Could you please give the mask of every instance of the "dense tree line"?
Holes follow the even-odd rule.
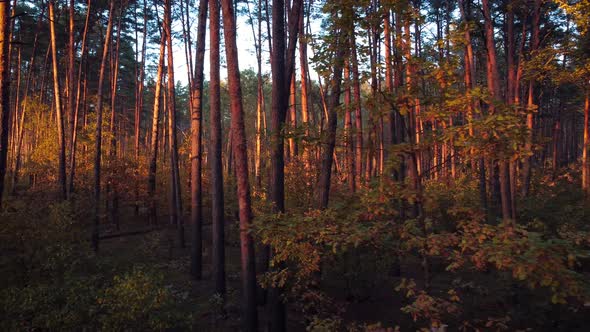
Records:
[[[461,276],[469,270],[511,272],[510,285],[523,280],[533,289],[550,289],[550,302],[581,310],[587,298],[583,258],[590,243],[587,222],[590,192],[590,84],[590,5],[588,1],[534,0],[468,1],[372,0],[288,1],[172,0],[36,1],[0,1],[0,200],[9,216],[13,202],[43,196],[74,209],[84,205],[92,211],[80,216],[81,233],[87,232],[95,255],[101,255],[104,241],[174,228],[173,246],[181,252],[190,246],[190,274],[196,282],[210,281],[223,306],[228,300],[228,243],[234,235],[239,239],[241,330],[284,331],[289,324],[288,312],[304,316],[307,328],[343,329],[328,299],[331,272],[369,263],[362,256],[374,254],[387,262],[388,274],[409,297],[403,311],[437,329],[449,315],[457,318],[457,287],[442,288],[440,276]],[[256,68],[247,70],[240,60],[246,52],[254,53]],[[563,200],[568,207],[546,212]],[[244,45],[244,35],[251,35],[254,45]]]

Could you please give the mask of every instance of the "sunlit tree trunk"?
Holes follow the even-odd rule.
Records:
[[[385,87],[387,94],[387,98],[392,98],[394,90],[393,77],[392,39],[391,26],[391,14],[389,8],[386,8],[383,15],[384,27],[384,31],[385,73]],[[392,108],[387,114],[387,121],[384,128],[384,136],[387,144],[384,148],[384,158],[386,161],[388,157],[387,150],[389,146],[395,143],[394,134],[395,136],[395,130],[394,126],[395,122],[395,109]]]
[[[19,130],[19,113],[21,101],[21,87],[22,65],[22,51],[23,47],[18,47],[17,51],[16,64],[15,68],[16,72],[16,87],[14,90],[13,96],[11,96],[11,99],[14,100],[13,106],[13,110],[11,113],[11,128],[10,130],[11,136],[9,140],[10,142],[10,149],[12,157],[12,164],[16,164],[16,152],[17,138]],[[21,39],[21,32],[19,32],[17,41],[15,42],[20,43]]]
[[[38,20],[30,59],[27,71],[24,94],[23,98],[24,104],[22,105],[22,109],[20,117],[20,125],[18,126],[18,130],[16,148],[15,164],[14,171],[12,175],[12,192],[15,193],[19,178],[19,173],[21,165],[22,157],[21,153],[22,149],[24,134],[24,130],[28,101],[30,86],[34,69],[39,36],[45,13],[45,8],[43,5]]]
[[[493,101],[497,101],[501,97],[500,94],[499,80],[495,46],[493,24],[491,14],[491,9],[489,4],[489,0],[482,0],[484,20],[485,39],[487,52],[487,78],[490,97]],[[502,216],[504,220],[510,220],[512,216],[510,198],[510,193],[509,174],[508,163],[502,156],[503,160],[498,160],[499,171],[500,193],[502,212]],[[489,106],[489,110],[490,114],[494,114],[496,110],[492,102]]]
[[[144,0],[144,4],[143,29],[142,37],[143,41],[142,46],[142,51],[141,62],[139,70],[139,74],[137,92],[137,100],[136,104],[134,124],[135,147],[135,157],[137,161],[139,158],[140,137],[141,121],[141,114],[143,110],[143,101],[144,83],[145,69],[146,57],[147,35],[147,7],[146,0]]]
[[[301,85],[301,116],[302,124],[304,127],[305,133],[305,137],[310,138],[310,109],[308,88],[309,84],[308,79],[309,72],[307,54],[307,41],[304,32],[304,16],[302,12],[299,19],[299,29],[300,33],[299,42],[299,57],[300,63]],[[309,152],[309,149],[305,143],[302,147],[303,151],[303,159],[307,169],[311,169],[311,156]]]
[[[75,103],[75,55],[76,51],[74,42],[75,32],[75,0],[69,0],[69,14],[68,57],[68,64],[67,68],[68,77],[67,81],[68,85],[67,92],[67,113],[69,116],[69,138],[71,144],[71,139],[73,136],[74,127]],[[73,151],[70,143],[70,153]]]
[[[93,250],[98,251],[99,243],[100,202],[101,163],[102,141],[102,121],[103,111],[102,107],[103,99],[103,86],[106,67],[106,63],[108,56],[113,22],[114,8],[115,1],[110,0],[109,11],[109,16],[104,43],[99,76],[97,98],[96,116],[95,147],[94,170],[94,202],[95,206],[94,217],[94,227],[92,237]]]
[[[522,169],[522,179],[523,183],[522,188],[522,192],[523,196],[527,196],[530,189],[531,168],[532,158],[532,147],[534,123],[533,111],[535,107],[533,93],[534,95],[534,81],[530,79],[528,88],[527,113],[528,111],[526,123],[528,131],[525,146],[525,153],[530,154],[524,158]],[[539,26],[541,11],[540,13],[541,5],[541,0],[534,0],[533,9],[533,15],[531,25],[531,52],[534,53],[539,48]]]
[[[518,89],[516,85],[516,70],[514,61],[515,57],[514,23],[514,9],[512,5],[509,4],[506,15],[506,59],[507,79],[505,95],[507,105],[516,107],[516,99],[515,95]],[[511,206],[511,216],[512,220],[516,220],[516,180],[517,174],[516,161],[518,156],[512,156],[508,162],[509,176],[509,190]]]
[[[289,126],[291,134],[289,138],[289,148],[290,158],[293,159],[298,155],[298,146],[297,142],[293,136],[292,136],[295,132],[297,127],[297,121],[296,90],[296,86],[295,73],[292,74],[290,81],[289,108],[288,113]]]
[[[242,97],[236,40],[236,25],[232,0],[222,0],[223,20],[224,33],[227,63],[229,95],[230,99],[232,138],[234,142],[233,147],[236,163],[236,169],[240,230],[241,254],[243,310],[242,323],[242,330],[248,332],[255,332],[258,326],[256,302],[256,283],[255,262],[254,243],[249,231],[252,220],[252,214],[248,170],[247,144],[244,123],[244,112],[242,104]]]
[[[74,192],[74,184],[76,164],[77,142],[77,130],[79,119],[79,113],[82,90],[81,86],[83,69],[86,57],[86,43],[89,26],[89,22],[91,10],[91,4],[92,0],[88,0],[87,7],[87,11],[82,39],[80,63],[78,69],[78,76],[76,88],[76,96],[74,110],[74,119],[71,139],[70,168],[70,176],[68,184],[68,197]]]
[[[117,154],[117,143],[116,118],[118,78],[119,68],[119,56],[121,33],[121,25],[123,10],[122,6],[119,9],[119,16],[117,26],[117,36],[111,57],[111,113],[109,126],[110,138],[110,155],[109,162],[112,164],[116,162]],[[117,230],[119,229],[118,208],[118,193],[114,185],[114,174],[111,174],[107,183],[107,188],[108,198],[111,204],[110,207],[110,218],[112,223],[116,225]]]
[[[67,199],[66,182],[65,157],[65,145],[63,109],[61,103],[61,92],[60,88],[58,64],[56,40],[55,21],[55,5],[54,1],[50,1],[49,4],[50,28],[52,60],[52,64],[54,87],[54,100],[56,111],[57,130],[59,151],[58,154],[58,181],[60,189],[60,194],[63,199]]]
[[[167,56],[167,85],[168,96],[167,100],[169,133],[171,180],[171,193],[172,197],[170,209],[171,215],[171,222],[177,225],[179,246],[185,248],[184,225],[182,211],[182,203],[179,168],[178,161],[177,133],[176,124],[176,111],[174,70],[172,36],[172,11],[171,4],[172,0],[165,0],[165,19],[164,28],[166,36],[168,49]]]
[[[10,21],[10,3],[7,1],[0,1],[0,128],[1,132],[0,137],[0,207],[2,203],[2,197],[4,189],[4,183],[6,171],[8,146],[9,130],[10,104],[10,65],[9,61]]]
[[[334,159],[334,151],[336,140],[337,116],[337,108],[340,102],[341,85],[345,51],[345,39],[341,36],[336,45],[338,51],[335,56],[334,60],[333,76],[331,80],[331,94],[327,105],[328,113],[327,134],[324,143],[325,148],[322,155],[320,174],[318,185],[318,208],[323,209],[328,208],[331,179],[332,167]]]
[[[156,209],[157,205],[157,198],[155,197],[156,183],[156,176],[158,153],[158,148],[159,126],[161,106],[160,104],[162,95],[162,84],[165,55],[166,36],[162,33],[160,44],[159,59],[156,77],[152,123],[150,149],[148,183],[148,193],[150,204],[150,219],[151,224],[157,224],[157,213]]]
[[[357,189],[361,185],[363,178],[363,129],[362,118],[361,95],[361,87],[358,63],[356,43],[354,28],[354,21],[351,20],[351,26],[349,27],[350,35],[349,39],[351,56],[351,72],[352,80],[353,100],[355,115],[354,121],[355,129],[355,140],[354,144],[355,150],[355,171],[356,183]]]
[[[248,14],[251,24],[252,31],[257,61],[257,99],[256,122],[256,135],[254,167],[255,180],[258,188],[261,188],[262,182],[261,170],[262,162],[262,144],[263,126],[265,114],[264,95],[262,73],[262,1],[259,1],[257,11],[257,33],[254,24],[255,21],[250,10],[249,3],[247,5]]]

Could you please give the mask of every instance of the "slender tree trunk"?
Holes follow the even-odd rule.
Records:
[[[285,212],[284,201],[285,197],[284,190],[284,139],[282,133],[288,106],[288,89],[291,78],[285,75],[286,66],[285,59],[285,39],[285,0],[272,0],[272,51],[271,58],[272,80],[271,121],[270,159],[271,163],[269,185],[269,192],[274,212]],[[272,332],[285,331],[286,312],[285,307],[277,294],[281,291],[272,286],[268,294],[269,323],[268,330]],[[270,261],[271,247],[265,247],[264,256],[265,266]]]
[[[117,144],[116,117],[117,95],[119,64],[119,56],[121,32],[121,25],[123,10],[122,6],[119,9],[119,16],[117,26],[117,36],[111,58],[111,113],[109,130],[111,135],[110,139],[110,154],[109,163],[115,163],[117,156]],[[118,207],[118,193],[114,185],[114,173],[109,176],[107,187],[108,199],[111,203],[110,209],[110,213],[111,222],[116,225],[116,229],[119,230]]]
[[[341,88],[342,73],[344,65],[345,44],[342,38],[337,41],[337,45],[338,52],[335,57],[334,62],[333,76],[331,82],[331,93],[328,105],[328,116],[327,135],[324,144],[325,148],[322,159],[318,187],[318,201],[320,210],[328,207],[331,179],[332,166],[334,158],[334,151],[336,140],[337,114],[337,108],[339,103]]]
[[[485,38],[487,53],[487,72],[488,88],[490,92],[490,96],[493,101],[497,101],[500,97],[500,92],[498,70],[496,58],[493,24],[490,10],[489,0],[482,0],[484,19]],[[505,160],[498,160],[499,170],[500,194],[502,209],[502,216],[504,220],[510,220],[512,217],[510,197],[510,188],[508,162]],[[495,107],[492,102],[489,106],[490,115],[495,113]]]
[[[307,44],[306,37],[303,32],[304,30],[304,15],[302,14],[299,19],[299,29],[300,33],[299,44],[299,57],[300,63],[301,85],[301,116],[302,124],[304,127],[306,139],[310,137],[310,111],[308,87],[309,86],[308,79],[308,75],[309,71],[308,67],[307,50]],[[303,159],[307,169],[311,169],[311,154],[309,153],[309,149],[305,143],[302,145],[303,153]]]
[[[102,140],[102,120],[103,112],[102,108],[103,98],[103,86],[107,59],[109,52],[109,48],[113,22],[114,8],[115,0],[110,0],[109,11],[109,16],[103,49],[102,59],[101,61],[97,97],[97,105],[96,109],[97,117],[96,121],[95,142],[94,175],[94,196],[95,200],[94,223],[94,227],[92,237],[92,242],[94,250],[98,252],[99,244],[100,201],[101,164]]]
[[[54,1],[50,1],[49,4],[50,27],[52,56],[52,64],[54,80],[54,99],[56,110],[57,120],[57,130],[59,150],[58,154],[58,181],[60,188],[60,195],[63,199],[67,199],[66,184],[65,155],[64,117],[63,116],[63,111],[61,103],[61,92],[60,88],[58,64],[55,25],[55,5]]]
[[[533,95],[534,95],[534,81],[530,79],[528,88],[527,115],[526,123],[528,131],[525,144],[525,153],[530,154],[523,160],[522,175],[522,179],[523,183],[522,188],[522,192],[523,196],[527,196],[530,189],[531,168],[532,158],[532,147],[534,123],[533,111],[535,107]],[[541,0],[534,0],[533,11],[533,16],[531,24],[532,29],[531,34],[531,51],[533,55],[539,46],[539,28]]]
[[[143,101],[144,83],[145,69],[146,57],[147,35],[147,7],[146,0],[144,0],[143,32],[142,56],[141,65],[139,71],[139,75],[137,93],[137,101],[135,113],[135,156],[137,161],[139,158],[140,135],[141,123],[141,114],[143,110]]]
[[[203,129],[202,122],[204,67],[205,43],[205,38],[207,18],[208,0],[200,0],[199,5],[199,10],[196,51],[195,76],[192,82],[191,97],[192,110],[191,119],[191,214],[192,230],[191,271],[194,278],[198,280],[202,278],[202,172],[202,143]]]
[[[92,0],[88,0],[87,7],[87,11],[82,39],[81,52],[81,57],[78,72],[78,77],[76,89],[76,96],[74,110],[74,118],[70,148],[71,146],[70,161],[70,176],[68,184],[68,198],[74,192],[74,185],[76,162],[76,155],[77,151],[76,147],[77,139],[77,130],[79,118],[79,112],[82,90],[81,86],[84,61],[86,54],[86,43],[89,26],[89,22],[91,10],[91,4]]]
[[[75,30],[75,0],[69,0],[69,28],[68,51],[68,77],[67,81],[68,85],[67,92],[67,110],[69,117],[69,131],[70,129],[69,138],[71,144],[71,139],[73,136],[74,127],[75,103],[75,55],[76,51],[74,42]],[[72,153],[72,148],[70,143],[70,154]]]
[[[355,148],[355,173],[357,189],[361,185],[363,178],[363,130],[362,119],[361,96],[361,88],[358,64],[356,44],[354,30],[354,24],[353,22],[349,41],[350,39],[351,61],[351,71],[353,91],[353,101],[355,113],[355,140],[354,144]]]
[[[210,10],[210,73],[209,93],[210,115],[210,131],[209,154],[209,162],[211,174],[211,198],[212,202],[213,246],[212,252],[213,258],[213,271],[215,283],[215,292],[224,296],[226,289],[225,282],[224,213],[223,169],[222,168],[222,132],[221,115],[220,92],[220,13],[218,0],[210,0],[209,4]],[[248,269],[245,273],[251,273]],[[247,245],[244,249],[248,249]]]
[[[12,179],[12,192],[15,193],[18,180],[22,157],[21,153],[24,135],[24,130],[29,93],[32,76],[34,70],[36,54],[38,43],[39,35],[45,13],[45,8],[43,5],[39,16],[32,49],[31,56],[28,67],[24,94],[23,98],[24,104],[23,103],[20,119],[20,124],[18,127],[16,154],[15,166]]]
[[[230,100],[232,138],[234,142],[233,147],[236,163],[236,168],[240,229],[243,298],[243,306],[242,329],[247,332],[253,332],[257,330],[256,283],[254,242],[249,232],[251,226],[252,216],[248,169],[247,144],[244,123],[244,112],[242,104],[242,97],[236,40],[236,24],[231,0],[222,0],[223,22],[227,61],[229,94]]]
[[[589,128],[590,106],[590,92],[586,91],[584,107],[584,113],[583,136],[583,145],[582,158],[583,162],[582,167],[582,187],[587,197],[590,197],[590,163],[589,159],[590,147],[590,132]]]
[[[0,144],[0,207],[4,190],[4,183],[6,171],[9,133],[10,101],[10,60],[9,56],[10,32],[10,3],[7,1],[0,1],[0,121],[1,125]]]
[[[167,79],[168,89],[167,103],[169,122],[169,134],[171,178],[172,189],[171,193],[172,197],[170,209],[171,215],[171,222],[177,225],[179,246],[185,248],[184,225],[182,211],[182,203],[180,179],[178,160],[177,133],[176,126],[176,113],[174,67],[173,56],[172,33],[171,27],[172,21],[172,15],[171,0],[165,0],[165,19],[164,28],[166,36],[168,48],[167,57]]]
[[[513,6],[509,5],[506,17],[506,41],[507,82],[505,94],[507,106],[508,105],[516,107],[516,95],[518,88],[516,78],[517,70],[514,62],[515,58],[514,22],[514,11]],[[511,216],[512,220],[516,221],[516,187],[517,183],[516,179],[517,175],[516,161],[518,156],[514,155],[508,162],[509,188],[511,207]]]
[[[156,183],[156,176],[158,153],[159,123],[161,110],[162,84],[165,55],[166,35],[162,34],[160,45],[158,68],[156,78],[152,123],[149,164],[148,183],[148,193],[150,204],[150,212],[151,224],[157,224],[157,213],[156,209],[157,205],[157,198],[155,197]]]
[[[349,63],[347,63],[344,69],[345,93],[344,99],[345,105],[344,133],[345,137],[347,173],[347,179],[351,192],[355,192],[356,188],[355,166],[354,161],[355,161],[353,140],[352,133],[351,96],[350,73]]]
[[[295,158],[298,154],[298,146],[297,142],[293,136],[296,131],[297,127],[297,112],[296,99],[297,101],[296,94],[296,84],[295,75],[294,71],[292,77],[291,75],[290,84],[289,107],[288,113],[289,127],[291,132],[291,136],[289,139],[289,146],[290,156],[291,160]]]

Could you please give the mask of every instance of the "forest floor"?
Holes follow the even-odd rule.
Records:
[[[114,272],[132,264],[145,264],[162,272],[169,289],[187,299],[186,304],[194,314],[194,331],[238,331],[240,326],[240,262],[239,241],[236,224],[226,222],[226,258],[227,296],[224,306],[214,295],[211,273],[211,225],[206,221],[203,228],[203,280],[194,280],[190,274],[190,260],[191,232],[190,225],[185,226],[186,247],[181,249],[177,242],[177,229],[168,223],[168,218],[162,215],[159,219],[161,227],[144,233],[109,238],[102,241],[99,255],[109,260]],[[546,306],[545,294],[532,293],[524,286],[515,284],[509,276],[503,278],[496,273],[481,273],[465,271],[460,274],[445,273],[445,262],[431,261],[431,294],[442,295],[452,285],[462,292],[462,311],[456,321],[444,322],[453,327],[464,326],[466,331],[474,330],[465,319],[471,316],[487,317],[488,321],[478,321],[480,325],[490,326],[490,330],[506,330],[502,326],[522,326],[524,331],[587,331],[586,327],[590,324],[590,309],[583,312],[572,312],[559,305]],[[400,331],[414,331],[424,326],[424,321],[416,321],[409,315],[400,309],[408,304],[402,293],[395,289],[403,278],[413,278],[420,284],[422,269],[419,260],[401,259],[400,275],[374,275],[383,272],[376,269],[362,272],[358,265],[363,257],[362,253],[351,260],[348,268],[324,273],[321,287],[332,299],[345,323],[360,326],[400,327]],[[146,230],[146,217],[134,216],[130,208],[121,219],[121,231],[103,229],[104,235]],[[288,331],[303,331],[308,323],[300,313],[290,310],[288,314]],[[263,306],[259,306],[259,325],[264,328],[267,316]],[[477,278],[477,282],[472,282],[473,278]]]

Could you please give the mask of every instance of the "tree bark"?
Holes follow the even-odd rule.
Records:
[[[211,198],[212,202],[213,246],[212,252],[213,258],[213,271],[215,283],[215,292],[224,296],[226,291],[225,281],[224,218],[224,192],[223,188],[222,143],[221,107],[220,100],[220,21],[219,0],[210,0],[209,4],[210,10],[210,24],[209,28],[210,36],[210,77],[209,88],[210,122],[209,161],[211,176]]]
[[[117,26],[117,37],[115,43],[114,48],[111,52],[111,109],[110,126],[109,130],[111,135],[110,148],[110,154],[109,163],[115,163],[117,156],[117,146],[116,115],[118,78],[119,68],[119,56],[121,33],[121,27],[123,8],[119,7],[119,16]],[[107,188],[108,198],[111,203],[109,215],[112,223],[116,225],[117,230],[119,230],[118,207],[118,193],[114,185],[114,175],[111,171],[107,184]]]
[[[194,278],[198,280],[202,278],[202,167],[202,144],[203,128],[202,124],[204,65],[206,24],[207,20],[208,0],[200,0],[199,8],[197,38],[195,72],[195,76],[192,82],[191,95],[192,112],[191,117],[191,214],[192,230],[191,271]]]
[[[1,132],[0,137],[0,205],[1,207],[4,188],[4,183],[6,171],[9,133],[10,101],[10,63],[9,59],[10,29],[10,3],[7,1],[1,1],[0,4],[0,128]]]
[[[523,162],[522,173],[522,177],[523,184],[522,189],[522,193],[525,197],[529,194],[530,188],[531,169],[532,157],[532,147],[533,137],[534,121],[533,112],[535,107],[534,100],[534,81],[530,79],[528,88],[527,115],[526,123],[528,131],[525,144],[525,153],[528,153]],[[539,28],[541,0],[534,0],[533,11],[533,16],[531,24],[532,29],[531,34],[531,53],[533,53],[539,48]]]
[[[299,19],[299,29],[300,33],[299,42],[299,57],[300,63],[301,85],[301,116],[302,124],[304,127],[306,139],[310,137],[310,111],[308,87],[309,86],[308,79],[308,75],[309,71],[308,67],[307,50],[307,44],[306,37],[303,32],[304,30],[304,16],[302,12]],[[311,154],[309,153],[309,149],[305,143],[302,145],[303,153],[303,159],[307,169],[311,169]]]
[[[34,70],[36,54],[38,43],[39,35],[45,13],[45,7],[43,6],[39,15],[30,59],[28,67],[23,100],[25,101],[20,116],[20,124],[18,127],[17,141],[15,163],[14,171],[12,175],[12,193],[15,194],[18,181],[22,157],[21,152],[23,143],[25,122],[30,86],[32,78],[32,74]]]
[[[139,158],[140,135],[141,123],[141,114],[143,110],[143,99],[144,83],[145,67],[146,57],[147,35],[147,7],[146,0],[144,0],[143,34],[142,55],[141,65],[139,71],[137,94],[138,99],[136,104],[134,129],[135,131],[135,156],[137,161]]]
[[[167,97],[169,142],[171,177],[171,204],[170,208],[171,218],[171,223],[177,225],[179,246],[185,248],[184,225],[182,211],[182,203],[179,168],[178,161],[177,133],[176,126],[176,111],[174,69],[173,55],[172,34],[171,26],[172,22],[172,15],[171,0],[165,0],[165,19],[164,28],[166,36],[168,50],[167,55],[167,89],[168,93]]]
[[[80,64],[78,70],[78,77],[76,89],[76,96],[74,110],[74,118],[70,148],[71,146],[70,161],[70,176],[68,184],[68,196],[71,196],[74,190],[74,185],[76,162],[76,156],[77,148],[76,150],[77,138],[77,129],[79,118],[78,119],[81,98],[82,90],[81,86],[83,69],[86,52],[86,43],[90,17],[91,5],[92,0],[88,0],[87,7],[87,11],[82,39]]]
[[[240,229],[243,307],[242,329],[247,332],[255,332],[258,326],[256,302],[256,280],[255,263],[254,242],[249,232],[252,220],[251,200],[249,184],[247,146],[244,122],[244,112],[242,104],[242,97],[236,40],[236,25],[232,0],[222,0],[221,4],[223,12],[223,22],[228,74],[228,81],[231,115],[231,127],[236,168]]]
[[[590,164],[589,160],[590,146],[590,132],[589,128],[590,106],[590,92],[586,91],[585,97],[584,110],[583,138],[583,144],[582,159],[583,163],[582,168],[582,187],[586,196],[586,197],[590,197]]]
[[[485,38],[487,53],[487,79],[490,96],[492,102],[489,106],[489,111],[492,116],[495,112],[495,105],[492,103],[500,98],[500,91],[498,71],[495,46],[493,25],[489,0],[482,0],[484,19]],[[510,189],[508,163],[502,155],[502,159],[498,161],[499,168],[500,194],[502,210],[502,216],[504,220],[510,220],[512,217],[510,197]]]
[[[54,100],[56,112],[57,130],[59,151],[58,154],[58,182],[60,189],[60,195],[62,199],[66,199],[67,197],[66,175],[65,162],[65,145],[63,109],[61,103],[61,92],[60,88],[58,64],[55,25],[55,5],[54,1],[50,1],[49,4],[50,27],[52,63],[54,89]]]
[[[356,189],[355,164],[354,148],[352,133],[352,120],[351,109],[352,105],[351,100],[350,73],[349,63],[348,61],[344,69],[345,93],[344,99],[345,105],[344,134],[346,150],[346,162],[347,166],[346,168],[347,180],[350,190],[354,193]]]
[[[99,76],[96,113],[97,113],[95,137],[94,179],[94,202],[95,206],[94,217],[94,225],[92,237],[93,250],[98,251],[99,245],[99,233],[100,211],[100,192],[101,170],[102,135],[102,120],[103,112],[102,108],[103,98],[103,87],[106,65],[109,49],[111,35],[113,22],[114,8],[115,0],[110,0],[109,11],[109,16],[105,38]]]
[[[75,117],[75,97],[74,93],[75,89],[75,46],[74,42],[75,28],[75,22],[74,18],[75,14],[75,0],[69,0],[69,28],[68,51],[68,77],[67,110],[69,117],[69,126],[70,134],[69,132],[70,143],[71,143],[71,138],[73,137]],[[72,153],[73,149],[70,144],[70,154]]]
[[[331,82],[331,94],[328,103],[328,119],[326,139],[324,143],[325,148],[323,154],[321,165],[318,187],[318,206],[321,210],[328,208],[331,179],[332,166],[334,159],[334,151],[336,138],[337,118],[337,109],[339,102],[341,89],[342,73],[344,65],[345,48],[345,44],[341,36],[336,45],[338,51],[334,59],[333,76]]]
[[[148,179],[148,193],[150,204],[150,223],[154,225],[157,223],[157,213],[156,209],[157,205],[157,198],[155,197],[156,183],[156,176],[158,153],[158,148],[159,126],[161,106],[160,105],[160,101],[162,93],[162,84],[165,55],[166,36],[162,33],[160,44],[159,59],[155,86],[153,111],[150,148],[149,168]]]

